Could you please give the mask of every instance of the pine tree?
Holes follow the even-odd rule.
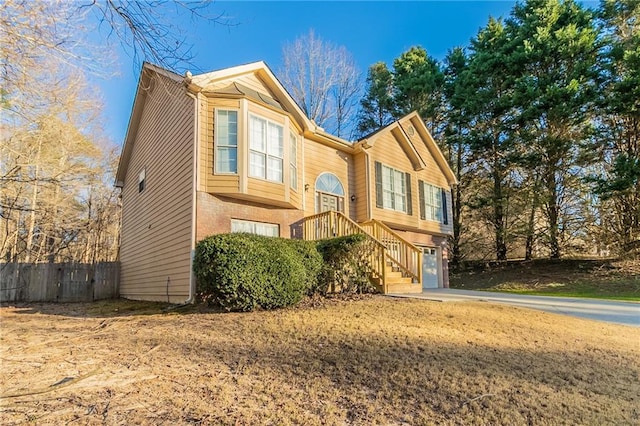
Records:
[[[443,99],[442,92],[444,81],[444,76],[437,60],[427,54],[425,49],[415,45],[394,60],[393,67],[393,72],[395,88],[394,98],[398,115],[402,116],[413,111],[417,111],[424,121],[427,127],[436,140],[438,140],[444,123],[443,110]]]
[[[365,95],[361,101],[361,110],[358,119],[358,133],[363,136],[382,127],[392,122],[395,114],[394,108],[393,91],[393,75],[384,62],[379,62],[370,66],[368,72],[366,82],[367,86]]]
[[[600,10],[600,18],[605,31],[605,44],[600,53],[599,63],[601,64],[603,90],[600,93],[600,117],[594,152],[598,153],[603,162],[603,170],[601,174],[590,179],[594,184],[593,188],[604,204],[602,210],[609,213],[602,219],[608,223],[614,242],[622,253],[629,251],[640,241],[640,3],[636,0],[607,0],[602,2]]]
[[[546,238],[551,258],[559,258],[568,239],[570,227],[576,223],[571,221],[571,215],[577,214],[578,192],[580,146],[589,138],[595,89],[595,73],[597,33],[591,12],[572,0],[529,0],[515,6],[505,28],[514,44],[514,57],[517,61],[515,101],[518,107],[517,128],[527,142],[527,148],[541,179],[543,210],[546,221]]]
[[[471,44],[471,54],[468,66],[459,78],[460,101],[459,106],[470,118],[470,128],[468,144],[477,175],[488,182],[489,186],[477,193],[472,201],[472,205],[491,226],[494,238],[495,257],[499,260],[506,260],[507,256],[509,180],[513,167],[514,138],[510,127],[513,114],[513,88],[514,82],[510,68],[513,61],[510,50],[510,42],[502,22],[492,18],[485,28],[481,29]]]

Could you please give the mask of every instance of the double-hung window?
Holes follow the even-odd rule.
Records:
[[[215,123],[215,137],[216,141],[215,152],[215,173],[220,173],[237,174],[237,157],[238,135],[238,112],[234,110],[216,110]]]
[[[436,186],[420,181],[419,186],[421,202],[421,219],[435,221],[447,224],[446,215],[446,206],[444,197],[445,195],[443,190]]]
[[[275,182],[283,183],[283,159],[284,155],[283,126],[253,115],[250,116],[249,129],[250,140],[249,145],[250,150],[249,169],[249,176],[264,179]]]
[[[290,164],[290,186],[293,190],[297,190],[297,139],[294,133],[290,131],[290,156],[289,160]]]
[[[391,209],[404,212],[407,212],[407,201],[405,173],[389,167],[382,165],[382,182],[383,208]]]

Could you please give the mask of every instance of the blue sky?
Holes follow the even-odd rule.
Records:
[[[351,52],[362,73],[366,74],[368,66],[380,60],[390,65],[395,58],[412,46],[421,45],[430,55],[442,60],[450,48],[466,45],[479,29],[487,23],[489,17],[507,17],[515,1],[435,1],[413,2],[345,2],[329,1],[297,2],[273,2],[217,1],[210,7],[209,14],[223,14],[235,25],[227,26],[202,22],[195,23],[185,17],[175,22],[190,31],[187,40],[193,46],[194,62],[193,73],[210,71],[256,61],[263,60],[277,73],[281,65],[281,47],[313,29],[318,37],[337,45],[343,45]],[[94,79],[101,89],[105,108],[104,121],[106,133],[116,144],[121,144],[125,135],[138,77],[138,70],[129,56],[119,47],[119,75],[108,80]]]

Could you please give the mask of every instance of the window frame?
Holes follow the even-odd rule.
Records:
[[[249,159],[248,177],[275,183],[284,184],[285,144],[284,136],[285,126],[282,124],[257,114],[250,113],[248,127],[248,161]],[[253,140],[253,124],[254,120],[259,120],[265,123],[264,127],[265,131],[262,136],[262,140],[260,145],[264,146],[264,151],[260,150],[254,148]],[[262,156],[264,167],[264,175],[253,174],[251,161],[252,155],[258,156]],[[270,129],[274,127],[281,129],[280,135],[281,137],[279,140],[280,144],[276,151],[279,151],[280,156],[271,152],[272,132]],[[274,160],[280,163],[280,168],[279,172],[280,176],[279,180],[270,177],[270,160]]]
[[[145,191],[146,187],[146,168],[144,168],[139,172],[138,181],[138,193],[142,193]]]
[[[289,174],[290,172],[289,184],[291,189],[297,192],[298,188],[298,174],[297,176],[298,168],[297,162],[298,144],[298,139],[295,133],[290,130],[289,151]]]
[[[440,223],[444,225],[443,199],[442,201],[443,192],[442,188],[424,181],[422,187],[422,197],[425,216],[424,220]]]
[[[240,124],[239,119],[241,115],[239,109],[229,108],[214,108],[214,164],[213,166],[214,174],[219,175],[238,175],[238,154],[239,134]],[[227,113],[231,112],[235,113],[236,117],[235,123],[236,127],[235,138],[235,145],[221,145],[219,137],[220,133],[219,125],[220,125],[219,113],[223,111]],[[229,150],[234,148],[235,152],[235,171],[221,171],[218,167],[218,154],[221,149]],[[229,132],[227,135],[227,139],[229,139]]]
[[[246,233],[270,237],[280,237],[280,225],[274,223],[262,222],[240,219],[231,219],[230,225],[231,233]],[[243,231],[234,230],[234,224],[250,225],[253,227],[252,231]],[[256,232],[260,226],[269,228],[276,231],[274,235]]]
[[[407,190],[406,173],[402,171],[381,163],[382,202],[382,206],[384,209],[407,213],[408,213],[408,203]],[[390,179],[388,186],[385,181],[385,169],[388,171]],[[402,200],[402,208],[397,208],[398,199]],[[390,201],[391,205],[387,205],[387,199],[386,194],[390,195]],[[401,193],[396,189],[396,185],[399,185],[401,189]],[[401,177],[400,182],[396,181],[398,175]]]

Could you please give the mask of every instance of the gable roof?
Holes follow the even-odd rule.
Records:
[[[193,76],[188,82],[188,89],[193,92],[207,91],[207,87],[216,82],[227,80],[247,74],[253,74],[275,95],[275,99],[264,95],[254,90],[245,87],[241,85],[236,85],[238,90],[248,97],[256,99],[273,106],[273,102],[277,104],[279,108],[291,113],[303,130],[315,132],[321,129],[311,120],[306,115],[273,73],[264,61],[260,61],[247,64],[210,72]],[[211,91],[217,93],[220,89]]]
[[[201,92],[208,96],[232,96],[245,97],[279,110],[288,112],[302,130],[305,136],[310,137],[319,142],[336,148],[346,152],[353,152],[353,145],[348,141],[326,132],[308,117],[280,82],[264,61],[260,61],[247,64],[196,75],[187,72],[182,76],[152,64],[145,62],[141,71],[127,131],[116,175],[116,186],[120,188],[123,184],[143,109],[147,99],[147,91],[155,74],[184,85],[187,92],[194,94]],[[210,88],[215,83],[249,74],[254,74],[274,97],[270,96],[233,81],[222,87]]]
[[[415,170],[422,170],[426,165],[425,161],[420,155],[402,123],[409,121],[419,135],[425,146],[434,159],[446,178],[449,185],[454,185],[458,183],[456,176],[446,160],[442,152],[431,135],[418,113],[414,111],[382,128],[366,136],[358,141],[354,146],[357,149],[363,149],[365,150],[374,145],[379,136],[384,133],[390,132],[399,143],[410,160]]]
[[[156,74],[175,82],[181,82],[183,78],[177,74],[154,65],[147,62],[144,62],[140,73],[129,122],[122,150],[119,161],[115,179],[115,187],[122,187],[130,159],[139,124],[145,104],[147,100],[148,91],[152,86],[151,82],[154,74]]]
[[[229,85],[212,91],[204,91],[205,94],[209,96],[238,97],[246,97],[255,101],[263,103],[273,107],[277,109],[284,110],[280,102],[272,97],[245,86],[237,82],[233,82]]]

